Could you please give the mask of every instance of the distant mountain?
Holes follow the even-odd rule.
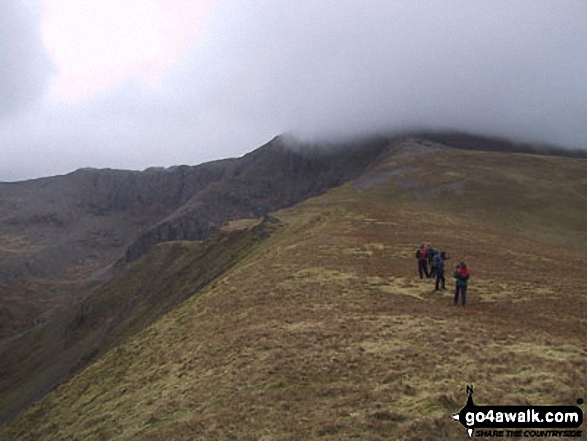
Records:
[[[222,178],[232,160],[209,163],[193,167],[185,166],[139,172],[116,170],[82,169],[67,175],[15,183],[0,184],[0,233],[12,247],[3,255],[17,262],[26,260],[25,271],[35,277],[66,278],[85,277],[112,261],[138,232],[150,226],[179,208],[197,192]]]
[[[328,149],[308,146],[302,147],[284,137],[277,137],[262,147],[240,158],[211,162],[196,166],[179,166],[166,169],[154,168],[141,172],[104,169],[82,169],[67,175],[0,185],[0,337],[7,336],[43,321],[55,310],[83,296],[87,289],[105,281],[126,264],[137,259],[159,242],[174,240],[202,240],[232,219],[255,218],[319,194],[361,174],[390,144],[386,139],[372,139]]]
[[[84,289],[110,277],[108,267],[123,254],[125,249],[140,233],[178,209],[199,190],[222,178],[231,160],[208,163],[193,167],[186,166],[140,172],[113,170],[82,169],[67,175],[21,182],[0,184],[0,305],[0,336],[7,336],[43,320],[53,311],[79,297]]]

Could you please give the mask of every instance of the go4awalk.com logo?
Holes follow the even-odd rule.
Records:
[[[460,412],[452,416],[454,420],[458,421],[466,428],[470,439],[474,435],[486,437],[531,437],[535,438],[546,437],[565,438],[582,437],[582,431],[577,429],[583,422],[583,412],[578,406],[534,406],[530,405],[516,406],[476,406],[473,401],[473,386],[467,386],[468,399],[466,404]],[[578,399],[577,404],[583,404],[583,399]]]

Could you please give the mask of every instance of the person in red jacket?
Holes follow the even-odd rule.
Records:
[[[468,281],[470,277],[470,271],[467,267],[466,263],[463,261],[459,263],[454,273],[454,276],[456,280],[456,287],[454,301],[454,305],[458,305],[459,296],[460,294],[462,306],[464,307],[466,303],[466,297],[467,287]]]
[[[418,260],[418,271],[421,279],[422,279],[425,274],[427,279],[430,277],[428,270],[427,253],[427,247],[423,244],[421,244],[417,251],[415,255]]]

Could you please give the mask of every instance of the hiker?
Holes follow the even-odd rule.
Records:
[[[459,295],[460,293],[462,306],[464,307],[466,303],[466,298],[467,286],[468,280],[470,276],[470,271],[467,267],[466,263],[462,260],[457,267],[454,273],[454,277],[456,278],[456,285],[454,301],[454,305],[458,305]]]
[[[421,244],[415,255],[418,260],[418,271],[421,280],[425,274],[428,279],[430,276],[428,271],[427,260],[427,247],[423,244]]]
[[[445,262],[448,258],[446,255],[445,251],[441,251],[439,256],[437,256],[436,280],[435,289],[437,291],[439,291],[440,282],[442,282],[442,290],[446,290],[445,281]]]
[[[433,252],[434,248],[430,245],[427,245],[427,251],[426,256],[429,267],[431,265],[433,256]]]
[[[434,279],[437,275],[438,267],[440,258],[436,249],[432,248],[432,258],[430,262],[430,277]]]

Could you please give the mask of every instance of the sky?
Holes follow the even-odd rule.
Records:
[[[587,3],[583,0],[300,0],[284,2],[265,0],[1,0],[0,5],[0,181],[13,181],[66,173],[81,167],[139,169],[201,162],[242,155],[284,132],[304,140],[324,139],[331,140],[415,128],[459,130],[587,149]]]

